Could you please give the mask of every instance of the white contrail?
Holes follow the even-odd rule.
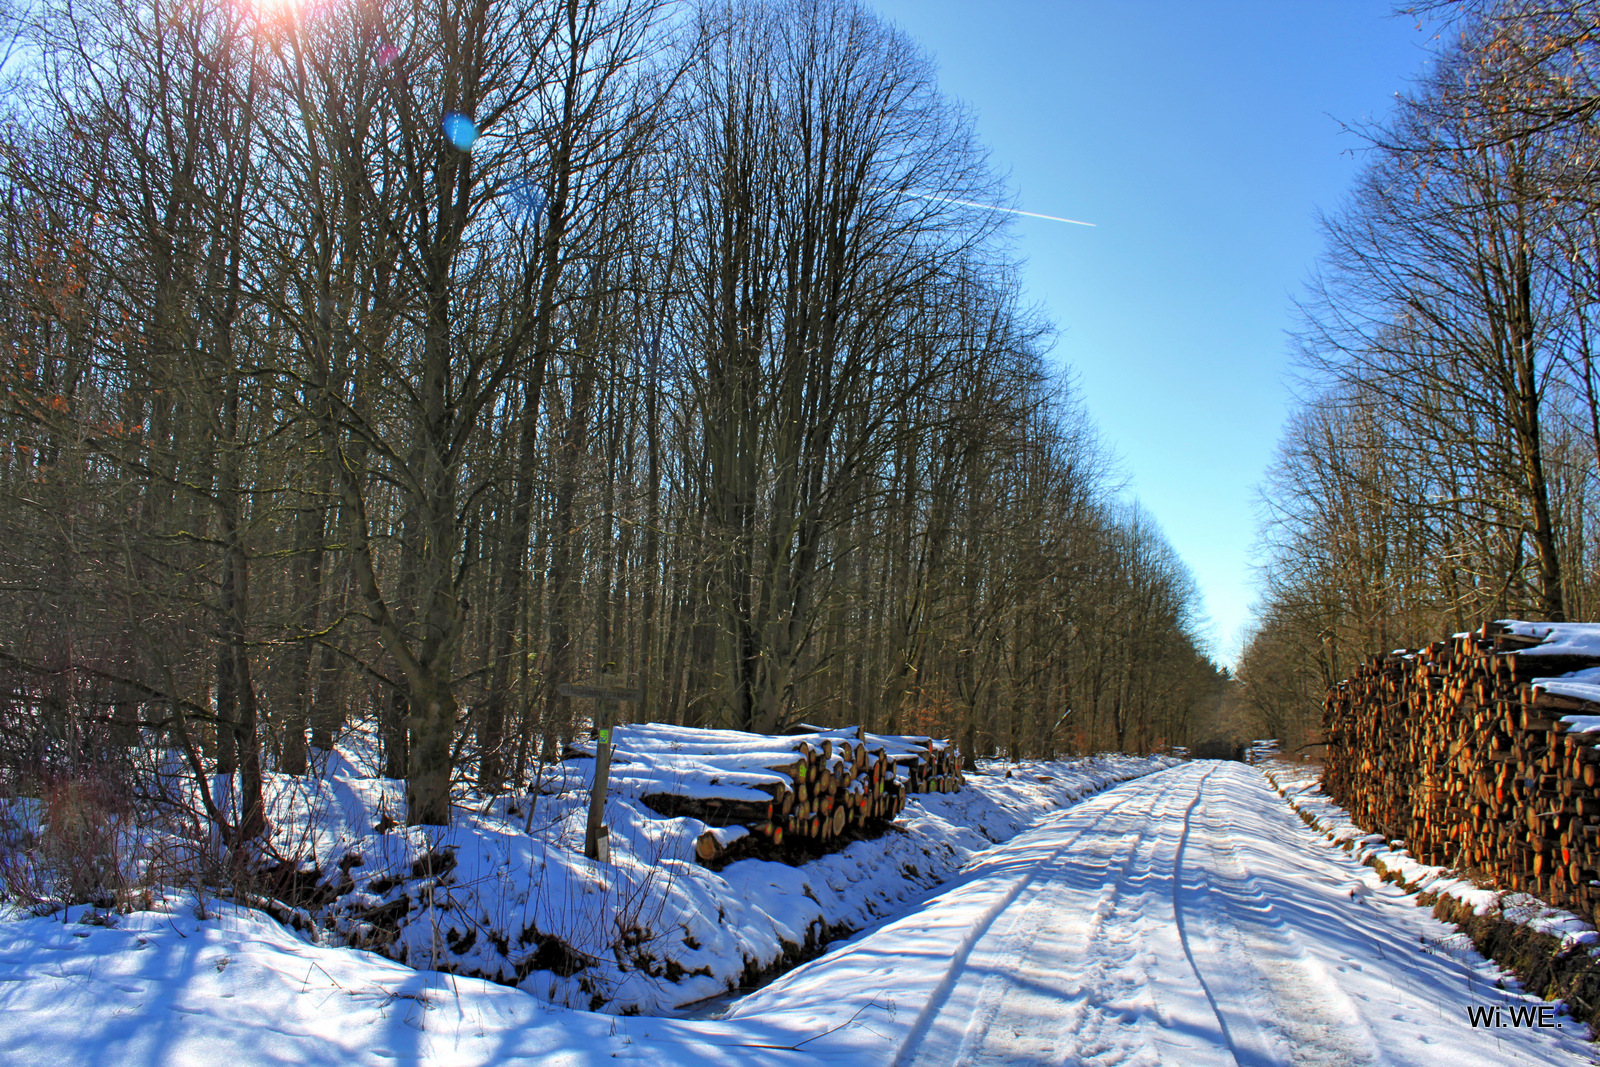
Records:
[[[1094,223],[1008,208],[993,205],[934,195],[900,191],[902,195],[933,201],[944,202],[964,206],[1008,213],[1083,226],[1096,227]],[[883,191],[897,191],[884,189]]]

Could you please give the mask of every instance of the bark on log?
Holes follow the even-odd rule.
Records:
[[[858,728],[828,729],[809,727],[782,737],[674,727],[663,723],[618,727],[614,735],[612,779],[614,787],[637,794],[644,805],[666,818],[692,817],[715,829],[697,836],[694,855],[703,864],[714,868],[750,855],[796,863],[882,831],[902,812],[911,793],[958,791],[962,783],[959,752],[951,743],[923,736],[871,735]],[[593,743],[569,745],[568,759],[593,759]],[[726,834],[738,827],[750,831],[744,836]]]
[[[1324,789],[1364,828],[1404,842],[1408,850],[1423,862],[1469,870],[1503,888],[1524,891],[1598,919],[1591,872],[1600,868],[1600,733],[1576,733],[1572,716],[1600,716],[1600,704],[1545,688],[1553,677],[1600,666],[1600,640],[1593,645],[1596,655],[1584,654],[1584,641],[1568,641],[1556,655],[1537,651],[1549,638],[1517,624],[1491,624],[1482,630],[1417,649],[1372,657],[1326,694],[1323,729],[1329,746],[1323,773]],[[1566,626],[1564,640],[1586,628]]]

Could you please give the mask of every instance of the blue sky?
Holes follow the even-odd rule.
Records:
[[[1359,138],[1344,127],[1389,115],[1395,94],[1425,72],[1436,45],[1435,29],[1392,14],[1387,0],[1004,0],[867,0],[935,57],[942,91],[969,106],[997,171],[1009,174],[1019,209],[1095,222],[1094,229],[1024,218],[1014,224],[1027,293],[1059,330],[1052,360],[1076,374],[1087,408],[1121,461],[1130,491],[1158,522],[1201,586],[1214,653],[1232,662],[1249,619],[1254,590],[1255,498],[1289,407],[1294,302],[1321,249],[1316,213],[1337,210],[1361,165]]]

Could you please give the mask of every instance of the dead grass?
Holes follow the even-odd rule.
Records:
[[[14,799],[6,804],[0,814],[0,888],[15,904],[45,914],[67,905],[88,904],[104,909],[125,908],[145,901],[140,866],[136,860],[137,838],[133,807],[114,783],[89,777],[64,777],[42,785],[38,801]]]

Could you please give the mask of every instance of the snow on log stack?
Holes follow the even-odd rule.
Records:
[[[1327,693],[1323,726],[1329,747],[1323,777],[1324,789],[1362,827],[1403,843],[1422,862],[1484,872],[1498,887],[1529,892],[1551,903],[1600,919],[1600,624],[1544,624],[1502,621],[1423,649],[1376,656]]]
[[[1279,757],[1281,748],[1280,743],[1277,739],[1258,739],[1251,742],[1247,747],[1245,755],[1245,762],[1252,764],[1258,764],[1272,761]]]
[[[609,787],[637,798],[661,816],[697,818],[709,826],[696,840],[696,856],[702,864],[715,868],[739,858],[756,857],[795,863],[879,832],[902,811],[910,793],[957,792],[963,784],[959,751],[950,742],[927,737],[869,734],[857,727],[835,730],[804,726],[789,735],[777,736],[649,723],[616,727]],[[594,743],[572,745],[568,757],[593,758]]]

